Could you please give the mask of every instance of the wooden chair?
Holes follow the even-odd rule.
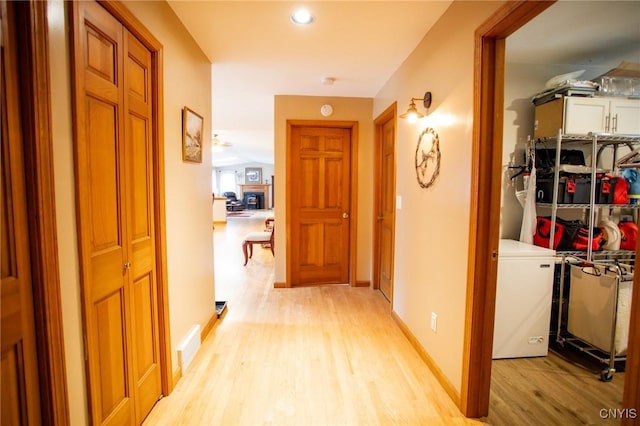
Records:
[[[271,231],[274,225],[275,220],[276,219],[272,216],[265,218],[265,230],[263,231],[267,232]],[[270,248],[271,246],[271,242],[267,242],[262,244],[263,249],[264,248]]]
[[[244,267],[248,263],[248,259],[252,257],[254,244],[269,244],[272,253],[275,257],[274,248],[274,232],[275,226],[271,226],[271,229],[264,231],[252,232],[246,235],[243,241],[242,246],[244,257]]]

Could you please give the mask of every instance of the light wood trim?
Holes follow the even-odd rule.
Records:
[[[539,0],[533,1],[527,0],[509,1],[476,30],[476,37],[500,39],[505,39],[510,35],[519,29],[556,2],[556,0]]]
[[[203,342],[214,328],[217,323],[218,320],[217,313],[212,316],[204,327],[203,327],[200,338],[200,341]]]
[[[425,363],[434,375],[445,391],[456,404],[459,404],[460,399],[460,395],[453,385],[431,357],[408,327],[397,314],[393,309],[391,312],[391,316],[403,333],[407,338],[420,357]]]
[[[293,212],[291,205],[291,203],[287,197],[285,208],[287,220],[285,225],[285,229],[287,254],[285,261],[286,279],[285,283],[279,282],[274,284],[274,288],[292,288],[291,281],[293,266],[290,260],[291,255],[290,255],[289,250],[292,246],[291,241],[291,225],[290,223]],[[293,121],[287,120],[286,125],[286,176],[290,177],[292,162],[291,144],[292,140],[292,128],[294,125]],[[285,194],[291,194],[293,189],[293,183],[291,178],[286,178]]]
[[[165,194],[164,124],[163,59],[163,50],[160,46],[152,57],[153,68],[157,73],[153,89],[153,98],[158,101],[153,106],[154,127],[157,140],[156,142],[158,149],[154,151],[155,158],[153,163],[155,180],[156,185],[154,189],[156,203],[154,207],[157,215],[155,234],[156,238],[156,258],[160,260],[156,270],[158,285],[159,297],[158,304],[159,308],[160,346],[162,365],[162,386],[163,394],[167,395],[171,393],[175,384],[170,373],[172,364],[169,309],[169,295],[167,262]]]
[[[381,192],[382,184],[381,177],[382,163],[383,137],[382,126],[388,121],[397,117],[397,102],[394,102],[374,120],[375,130],[374,141],[374,168],[373,172],[374,186],[373,233],[373,271],[372,289],[379,289],[380,287],[378,272],[380,268],[379,262],[380,238],[379,228],[377,219],[380,214],[382,201]],[[392,172],[394,188],[396,184],[397,155],[394,155],[394,167]],[[391,250],[391,264],[395,265],[395,250]],[[392,233],[395,238],[395,219],[392,226]],[[393,303],[393,298],[390,299],[390,309],[392,309]],[[393,200],[393,208],[395,213],[395,197]],[[393,151],[397,151],[395,145]]]
[[[81,49],[81,42],[76,36],[76,25],[79,20],[76,16],[79,12],[77,3],[70,3],[67,8],[68,14],[70,46],[70,50],[69,54],[70,60],[71,84],[72,126],[74,133],[74,178],[79,175],[77,144],[78,133],[76,129],[84,128],[85,124],[78,112],[82,101],[80,94],[79,82],[84,83],[82,72],[82,66],[79,60],[76,59],[74,52]],[[82,319],[81,327],[82,325],[84,373],[88,415],[91,419],[91,395],[89,379],[90,375],[88,359],[86,355],[88,350],[87,333],[88,326],[86,320],[87,313],[84,301],[84,296],[81,296]],[[86,250],[84,244],[82,237],[82,227],[78,226],[80,218],[79,212],[80,206],[77,195],[79,190],[79,182],[77,178],[74,181],[75,190],[77,239],[79,263],[80,287],[82,289],[82,277],[85,273],[84,268],[83,256],[82,252]]]
[[[163,46],[136,16],[121,2],[117,0],[95,0],[115,17],[150,50],[151,50],[152,54],[162,50]]]
[[[178,368],[174,371],[172,376],[172,380],[174,384],[178,383],[182,377],[182,370],[180,366],[178,366]]]
[[[471,191],[466,311],[463,356],[462,383],[459,407],[467,417],[481,417],[487,415],[489,406],[493,328],[495,308],[497,261],[497,253],[499,234],[499,215],[495,214],[500,208],[503,104],[504,84],[504,39],[531,19],[550,6],[554,2],[542,1],[515,1],[507,3],[477,29],[475,37],[474,84],[474,121],[472,151]]]
[[[355,283],[354,287],[370,287],[371,285],[371,281],[369,280],[356,280]]]
[[[350,286],[357,286],[357,238],[358,234],[357,230],[358,226],[358,170],[359,124],[357,121],[349,122],[351,127],[351,149],[350,156],[351,160],[350,169],[351,186],[350,215],[350,263],[349,267],[350,275]]]
[[[286,162],[287,176],[289,176],[292,162],[290,146],[291,140],[291,131],[293,127],[305,126],[312,127],[341,128],[351,130],[351,146],[350,183],[351,187],[350,208],[350,246],[349,285],[356,286],[357,266],[357,198],[358,193],[357,188],[357,165],[358,137],[359,139],[358,129],[359,123],[355,121],[308,120],[286,120],[286,135],[287,147]],[[290,280],[292,274],[292,267],[290,259],[291,252],[290,229],[290,220],[286,222],[287,248],[287,253],[286,266],[287,280],[284,284],[287,289],[292,287]],[[292,193],[292,187],[293,183],[292,179],[287,179],[286,189],[286,193]],[[286,205],[287,217],[292,218],[291,204],[287,201]]]
[[[152,105],[153,115],[153,164],[155,203],[154,201],[155,225],[156,262],[156,278],[158,282],[159,335],[161,368],[162,391],[164,395],[170,394],[174,387],[175,382],[171,372],[172,360],[170,332],[168,279],[167,268],[165,195],[164,144],[164,107],[163,84],[163,46],[158,40],[126,6],[117,0],[97,0],[101,5],[115,17],[150,50],[152,57],[152,70],[154,74],[152,89],[153,101]]]
[[[32,1],[14,3],[17,23],[20,28],[17,42],[22,54],[17,57],[23,77],[20,89],[26,107],[23,113],[23,127],[25,146],[25,173],[28,214],[32,280],[40,387],[42,418],[56,424],[64,425],[69,424],[69,414],[59,274],[53,163],[53,148],[51,120],[47,7],[46,2]]]
[[[161,358],[163,367],[162,374],[162,386],[163,392],[166,396],[172,391],[175,383],[170,374],[172,362],[169,309],[169,293],[167,264],[165,195],[164,144],[164,108],[163,85],[163,51],[161,47],[153,57],[154,68],[157,72],[156,81],[157,85],[153,87],[154,98],[158,101],[154,106],[153,118],[158,121],[154,124],[159,149],[153,153],[158,157],[154,162],[154,174],[156,178],[154,191],[157,195],[155,209],[157,213],[156,230],[156,250],[160,263],[156,270],[158,284],[160,313],[159,317]]]

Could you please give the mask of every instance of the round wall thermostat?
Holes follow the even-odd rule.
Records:
[[[333,112],[333,107],[329,104],[324,104],[326,105],[322,105],[322,106],[320,109],[321,114],[326,117],[330,116]]]

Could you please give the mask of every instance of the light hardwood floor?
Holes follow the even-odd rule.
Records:
[[[601,410],[615,409],[622,407],[622,395],[624,379],[624,373],[616,373],[612,381],[606,383],[599,380],[598,370],[590,371],[565,360],[551,351],[547,357],[495,360],[492,366],[491,395],[489,416],[483,420],[492,425],[500,426],[525,425],[609,425],[620,424],[619,420],[601,418]]]
[[[380,293],[366,288],[353,288],[340,285],[291,289],[273,289],[273,258],[269,250],[256,247],[253,258],[244,269],[240,240],[245,231],[262,229],[264,218],[259,214],[251,218],[229,218],[227,225],[216,225],[214,231],[216,283],[216,299],[229,301],[227,310],[204,342],[194,362],[169,396],[160,400],[144,425],[422,425],[445,424],[462,425],[483,423],[464,418],[390,317],[388,304]]]
[[[494,362],[490,416],[482,421],[464,418],[389,315],[389,305],[380,293],[369,289],[344,286],[330,286],[290,289],[273,289],[274,259],[269,250],[257,247],[247,266],[243,267],[241,239],[246,232],[262,229],[267,212],[258,212],[250,218],[229,218],[226,225],[216,224],[214,232],[216,299],[228,301],[228,309],[204,342],[193,364],[177,384],[172,394],[160,400],[147,419],[145,425],[479,425],[549,425],[602,424],[597,409],[620,401],[622,377],[617,375],[612,383],[599,383],[596,376],[557,362],[552,357],[529,360],[511,360]],[[595,401],[595,397],[610,392],[617,385],[620,393],[606,401]]]

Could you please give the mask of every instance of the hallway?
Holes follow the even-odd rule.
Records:
[[[171,395],[160,400],[144,424],[149,425],[374,425],[402,424],[406,425],[483,424],[464,418],[389,315],[389,305],[381,294],[368,288],[354,288],[339,285],[291,289],[273,289],[273,257],[270,250],[256,247],[253,258],[244,268],[240,241],[245,232],[262,229],[266,212],[258,212],[250,218],[229,218],[227,224],[214,226],[214,244],[217,300],[228,300],[227,310],[204,342],[194,362],[178,383]]]

